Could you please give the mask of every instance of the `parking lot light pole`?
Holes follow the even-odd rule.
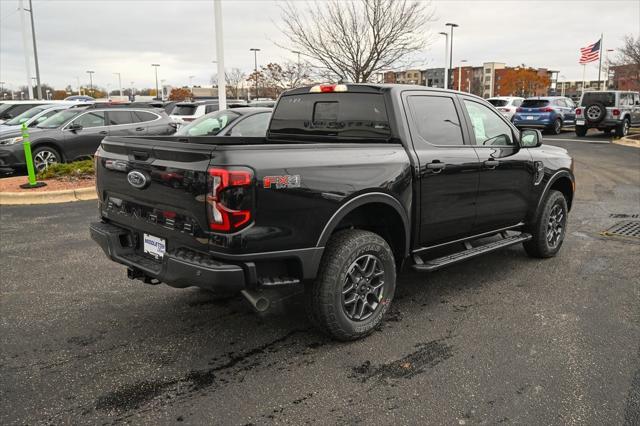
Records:
[[[19,8],[21,25],[23,44],[23,50],[25,58],[25,68],[27,80],[27,87],[30,100],[33,99],[33,89],[31,83],[31,71],[29,54],[30,52],[28,41],[27,27],[26,26],[25,15],[26,11],[23,5],[23,0],[19,0]],[[21,91],[21,101],[23,98],[23,94]]]
[[[38,99],[42,99],[42,88],[41,84],[39,66],[37,46],[36,40],[36,36],[34,22],[33,9],[32,0],[29,0],[29,9],[31,25],[32,36],[34,56],[35,70],[36,74],[37,86],[37,93]]]
[[[254,52],[254,68],[255,88],[255,94],[256,100],[259,96],[258,95],[258,84],[257,63],[257,52],[261,50],[257,48],[250,48],[249,50],[253,52]]]
[[[440,32],[439,34],[443,35],[445,38],[445,49],[444,70],[444,88],[447,89],[448,87],[448,66],[447,62],[449,49],[448,45],[449,43],[448,37],[449,37],[448,33],[444,32]]]
[[[88,72],[90,79],[90,91],[92,97],[94,95],[93,88],[92,76],[94,73],[94,71],[90,70],[86,71],[87,74]]]
[[[452,23],[447,23],[444,25],[452,27],[450,29],[450,42],[449,46],[450,50],[449,55],[449,69],[452,70],[452,65],[453,45],[453,30],[454,28],[459,26],[458,24]]]
[[[226,109],[227,105],[226,98],[226,79],[224,61],[224,50],[223,29],[222,8],[222,4],[221,0],[214,0],[215,37],[216,39],[216,56],[218,80],[218,102],[220,110]]]
[[[119,94],[122,99],[123,95],[122,84],[121,79],[121,73],[118,72],[113,74],[118,76],[119,90]]]
[[[160,99],[158,97],[159,93],[158,76],[158,66],[159,68],[160,64],[151,64],[152,68],[153,66],[155,70],[155,79],[156,95],[156,99]]]

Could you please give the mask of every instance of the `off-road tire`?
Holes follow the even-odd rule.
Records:
[[[628,118],[624,118],[620,124],[615,128],[615,136],[618,137],[622,137],[627,136],[628,132],[629,134],[630,123]]]
[[[585,137],[587,133],[588,129],[586,126],[580,126],[576,125],[575,128],[575,130],[576,136],[581,137]]]
[[[546,197],[535,221],[528,227],[528,231],[532,234],[532,239],[522,244],[528,255],[535,258],[547,258],[555,256],[561,248],[566,232],[568,220],[568,212],[567,201],[561,192],[554,190],[550,190]],[[547,231],[549,230],[550,216],[555,206],[559,206],[563,213],[564,217],[564,222],[562,228],[562,232],[556,245],[551,245],[547,237]]]
[[[393,299],[396,282],[395,262],[393,253],[387,242],[377,234],[362,230],[345,230],[337,233],[331,237],[325,249],[317,277],[314,282],[308,285],[306,289],[306,307],[310,321],[323,332],[338,340],[345,341],[354,340],[364,337],[372,332],[381,322]],[[355,321],[349,318],[343,307],[343,288],[347,278],[347,272],[354,262],[361,257],[369,254],[375,256],[380,262],[383,269],[384,282],[380,300],[377,307],[369,317],[360,321]]]

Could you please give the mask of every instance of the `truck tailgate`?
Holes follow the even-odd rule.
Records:
[[[196,240],[206,249],[208,226],[205,199],[207,188],[207,171],[215,145],[192,144],[162,140],[130,138],[112,138],[107,137],[103,141],[96,155],[96,173],[103,216],[113,222],[159,237],[168,239],[167,250],[178,247],[181,240],[192,247]]]

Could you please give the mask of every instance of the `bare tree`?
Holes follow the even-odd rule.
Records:
[[[246,78],[246,74],[238,68],[232,68],[230,72],[226,74],[226,80],[232,90],[234,98],[238,98],[239,86],[244,82]]]
[[[424,48],[428,44],[427,35],[427,24],[433,19],[433,10],[430,3],[405,0],[358,0],[347,2],[336,0],[320,1],[316,0],[303,10],[290,1],[281,6],[282,32],[294,48],[308,58],[318,63],[331,74],[355,82],[367,82],[377,71],[392,68],[402,61],[406,61],[414,53]]]
[[[626,35],[624,38],[624,46],[619,49],[619,53],[615,59],[609,61],[611,66],[620,67],[618,72],[620,72],[622,76],[635,79],[636,81],[640,80],[640,36],[634,39],[633,35]]]

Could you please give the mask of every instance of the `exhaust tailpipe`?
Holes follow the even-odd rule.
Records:
[[[262,295],[260,292],[249,290],[241,290],[241,293],[245,298],[251,305],[256,312],[262,313],[268,310],[270,306],[270,300]]]

